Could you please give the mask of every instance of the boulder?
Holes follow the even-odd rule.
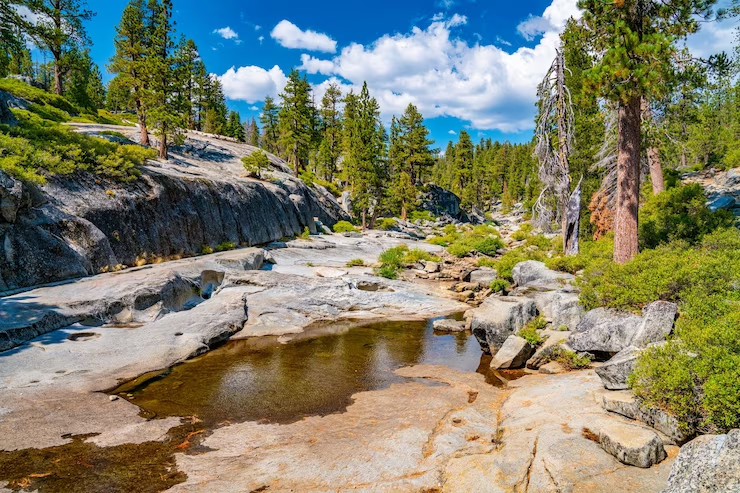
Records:
[[[654,431],[638,426],[621,423],[609,423],[601,428],[599,432],[599,442],[604,450],[625,464],[643,468],[647,468],[659,463],[667,457],[662,440]]]
[[[568,345],[576,351],[584,351],[594,353],[618,353],[630,345],[641,323],[641,317],[632,314],[615,311],[603,308],[598,308],[585,313],[577,325],[575,331],[568,339]]]
[[[733,187],[740,184],[740,168],[735,168],[729,170],[725,173],[718,175],[714,178],[714,182],[718,185],[724,187]]]
[[[518,264],[513,268],[513,279],[516,285],[520,287],[526,287],[538,289],[558,289],[566,282],[574,279],[573,275],[555,271],[547,268],[543,262],[535,261],[526,261]]]
[[[466,330],[466,321],[459,321],[451,319],[442,319],[440,320],[435,320],[433,323],[433,330],[441,332],[462,332]]]
[[[425,272],[430,273],[434,273],[439,272],[440,268],[440,266],[438,262],[430,261],[426,261],[424,264],[424,268]]]
[[[534,351],[534,346],[524,339],[515,335],[511,335],[505,341],[501,348],[497,351],[490,364],[490,367],[496,369],[509,369],[522,368]]]
[[[636,419],[639,411],[639,406],[637,401],[631,391],[623,391],[605,392],[602,396],[602,406],[605,410],[616,413],[631,419]]]
[[[687,430],[681,427],[677,419],[663,410],[649,407],[639,403],[630,391],[611,391],[605,392],[602,396],[602,406],[605,410],[619,414],[628,418],[640,421],[655,429],[660,432],[673,442],[678,444],[685,443],[695,432],[691,429]]]
[[[28,194],[24,192],[24,188],[21,181],[15,179],[0,169],[0,220],[10,223],[15,223],[18,212],[22,206],[27,205]]]
[[[497,278],[498,274],[496,270],[491,268],[482,268],[472,272],[470,275],[470,282],[478,284],[481,288],[488,288],[493,281]]]
[[[667,486],[662,493],[740,493],[740,429],[735,429],[724,435],[704,435],[696,438],[682,447],[672,467]]]
[[[735,207],[736,201],[734,197],[727,195],[722,195],[715,199],[708,202],[707,206],[710,211],[715,212],[719,210],[729,210]]]
[[[564,326],[570,330],[574,330],[583,316],[584,312],[583,307],[580,305],[578,293],[571,292],[559,291],[553,296],[551,312],[552,316],[552,326],[557,329]]]
[[[642,350],[633,346],[629,346],[617,354],[601,366],[596,368],[595,371],[600,378],[606,389],[613,390],[623,390],[628,388],[627,383],[627,379],[633,370],[637,359]]]
[[[471,324],[471,328],[483,351],[489,354],[498,350],[510,335],[517,333],[526,323],[537,316],[537,309],[535,303],[531,299],[520,297],[488,297],[474,313]]]
[[[341,196],[339,202],[343,211],[347,214],[351,216],[353,215],[353,206],[351,196],[351,191],[344,191]]]
[[[541,336],[546,338],[544,343],[539,347],[531,358],[526,363],[527,368],[534,369],[538,369],[550,360],[550,356],[554,348],[567,339],[571,332],[565,331],[545,330],[540,333]]]
[[[561,364],[556,361],[552,361],[539,367],[539,372],[545,374],[558,374],[563,373],[566,371]]]
[[[663,301],[656,301],[646,306],[643,310],[642,320],[632,341],[631,345],[639,348],[643,348],[650,344],[665,341],[667,336],[671,334],[679,307],[675,303]]]

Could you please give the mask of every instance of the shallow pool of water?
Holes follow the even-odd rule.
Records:
[[[382,322],[358,327],[348,323],[312,327],[302,334],[282,338],[266,337],[230,342],[204,355],[174,367],[157,377],[140,384],[129,384],[114,391],[142,408],[147,417],[196,416],[210,426],[228,422],[259,421],[283,423],[293,422],[306,416],[321,415],[343,411],[352,401],[351,396],[358,392],[380,389],[406,380],[392,372],[400,367],[419,364],[445,365],[457,370],[483,373],[490,384],[502,386],[501,374],[489,369],[490,358],[483,355],[478,343],[470,333],[440,334],[433,332],[431,322]]]

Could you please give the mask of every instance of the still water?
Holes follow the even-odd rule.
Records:
[[[157,377],[140,384],[133,382],[118,389],[114,392],[138,405],[147,417],[196,416],[208,427],[228,422],[258,421],[282,423],[294,422],[305,416],[320,415],[343,411],[352,401],[351,396],[358,392],[380,389],[405,380],[392,372],[400,367],[419,364],[445,365],[456,370],[482,373],[491,385],[502,385],[502,374],[489,370],[490,357],[484,356],[475,338],[468,332],[453,334],[438,334],[431,329],[431,322],[377,322],[359,327],[350,323],[315,326],[301,334],[281,338],[265,337],[230,342],[202,356],[176,366]]]

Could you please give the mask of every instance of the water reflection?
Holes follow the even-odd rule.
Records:
[[[174,367],[164,376],[120,395],[132,394],[133,402],[154,416],[197,416],[209,426],[224,422],[257,421],[289,423],[310,415],[323,415],[344,410],[351,402],[351,396],[357,392],[384,388],[405,379],[394,374],[393,369],[416,364],[446,365],[457,370],[483,373],[490,384],[501,385],[501,381],[491,372],[476,340],[469,333],[435,334],[431,328],[431,322],[384,322],[351,328],[349,323],[314,327],[284,343],[280,343],[277,338],[260,338],[231,342],[200,357]]]

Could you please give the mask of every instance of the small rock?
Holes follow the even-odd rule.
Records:
[[[428,273],[436,273],[440,270],[440,266],[438,262],[428,261],[425,263],[424,270]]]
[[[631,391],[614,391],[612,392],[605,392],[602,396],[602,406],[605,410],[616,413],[631,419],[636,419],[638,414],[639,406]]]
[[[571,333],[567,331],[556,331],[547,329],[541,332],[541,336],[546,338],[544,343],[540,346],[539,346],[534,354],[527,362],[526,367],[532,369],[538,369],[547,362],[554,348],[560,343],[566,340]]]
[[[667,488],[661,493],[740,493],[740,429],[735,429],[724,435],[704,435],[696,438],[682,447],[672,467]]]
[[[570,274],[557,272],[547,268],[543,262],[535,261],[526,261],[518,263],[513,269],[512,277],[516,285],[520,287],[525,287],[551,289],[551,290],[560,288],[563,282],[573,280],[574,276]]]
[[[634,368],[637,358],[642,350],[633,346],[629,346],[617,354],[601,366],[596,368],[595,371],[600,378],[606,389],[613,390],[623,390],[628,388],[627,384],[627,380]]]
[[[556,361],[552,361],[539,367],[539,372],[545,374],[558,374],[566,372],[561,364]]]
[[[450,319],[441,319],[433,322],[433,330],[443,332],[462,332],[466,330],[466,321],[458,321]]]
[[[348,271],[340,269],[329,267],[318,267],[314,269],[314,274],[319,277],[328,278],[337,278],[342,277],[348,274]]]
[[[659,463],[667,457],[662,440],[655,432],[646,428],[620,423],[610,423],[602,428],[599,433],[599,441],[603,449],[618,459],[622,463],[643,468],[647,468]]]
[[[469,282],[463,282],[456,284],[454,288],[456,292],[474,291],[478,289],[478,284]]]
[[[510,335],[505,341],[501,348],[497,351],[490,364],[490,367],[496,369],[513,369],[522,367],[526,362],[534,351],[534,347],[524,339],[518,336]]]
[[[109,398],[110,401],[115,401],[119,399],[119,397],[115,395],[110,395]]]
[[[463,302],[474,298],[475,296],[475,292],[470,290],[466,291],[464,291],[458,295],[458,298]]]
[[[482,288],[487,288],[498,276],[497,270],[490,268],[482,268],[472,272],[470,275],[470,282],[476,284]]]

